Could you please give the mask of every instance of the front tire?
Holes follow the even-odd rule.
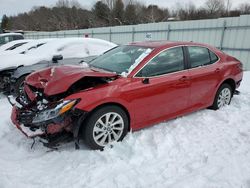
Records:
[[[230,104],[231,100],[233,95],[232,88],[229,84],[225,83],[221,85],[217,92],[212,106],[210,107],[215,110],[216,110],[221,108],[225,106]]]
[[[127,115],[124,110],[117,106],[105,106],[98,109],[94,111],[86,121],[83,126],[84,126],[83,131],[83,137],[85,141],[85,142],[90,148],[95,150],[100,149],[100,150],[104,148],[104,147],[113,143],[113,142],[117,142],[122,140],[125,136],[127,134],[128,130],[129,123]]]

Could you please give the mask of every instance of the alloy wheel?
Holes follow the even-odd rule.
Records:
[[[226,105],[229,105],[230,104],[231,96],[231,92],[229,88],[225,88],[223,89],[222,89],[218,97],[217,104],[218,104],[218,108],[220,108]]]
[[[117,141],[121,138],[124,128],[124,121],[122,117],[117,113],[115,112],[109,112],[100,117],[96,122],[93,129],[93,137],[95,142],[100,146],[105,146],[113,142]]]

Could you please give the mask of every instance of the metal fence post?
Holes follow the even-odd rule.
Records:
[[[132,27],[132,42],[136,41],[135,40],[135,27]]]
[[[167,40],[171,39],[170,38],[170,30],[171,32],[170,28],[170,24],[168,24],[167,36]]]
[[[109,38],[110,43],[112,40],[112,31],[110,27]]]
[[[224,20],[223,24],[221,37],[220,42],[220,50],[224,49],[223,48],[224,37],[226,29],[226,20]]]

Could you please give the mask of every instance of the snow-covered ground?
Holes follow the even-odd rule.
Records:
[[[12,124],[9,117],[11,108],[6,99],[1,96],[0,103],[0,188],[25,187],[39,187],[43,188],[48,187],[79,187],[83,188],[90,187],[100,188],[105,187],[109,188],[118,187],[141,187],[145,188],[150,187],[159,188],[163,187],[188,188],[250,188],[250,72],[245,72],[244,76],[244,80],[240,89],[241,95],[234,97],[230,106],[218,111],[207,110],[207,109],[154,126],[128,135],[122,143],[116,143],[113,149],[108,148],[103,151],[91,151],[83,147],[79,150],[74,150],[73,142],[65,145],[58,151],[47,152],[47,148],[43,147],[40,143],[36,143],[33,149],[30,148],[32,141],[24,137]]]

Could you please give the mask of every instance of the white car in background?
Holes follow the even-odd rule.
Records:
[[[15,40],[7,43],[1,46],[0,47],[0,54],[3,53],[13,51],[11,52],[15,52],[15,48],[16,49],[20,47],[25,44],[28,44],[26,43],[33,41],[31,40],[21,39],[23,40]]]
[[[15,48],[15,45],[13,46],[14,48],[15,49],[5,50],[0,51],[0,55],[3,59],[3,57],[7,57],[11,55],[12,54],[24,54],[29,52],[30,51],[38,48],[50,41],[54,40],[56,39],[39,39],[35,40],[21,40],[18,42],[26,41],[22,44],[16,47]],[[8,43],[0,47],[0,50],[5,48],[5,45],[7,46],[11,46],[13,42],[14,44],[18,41],[13,41],[9,43]]]
[[[23,86],[23,82],[26,76],[35,71],[44,68],[51,66],[55,66],[71,64],[79,65],[80,63],[89,61],[95,57],[100,55],[109,50],[117,46],[116,44],[103,40],[99,39],[89,38],[63,38],[61,39],[51,39],[45,43],[35,48],[29,49],[22,53],[9,55],[10,53],[0,54],[1,61],[0,66],[0,90],[8,93],[13,92],[18,95],[21,90]],[[45,39],[39,39],[42,40],[47,40]],[[22,46],[21,47],[25,46],[26,44]]]

